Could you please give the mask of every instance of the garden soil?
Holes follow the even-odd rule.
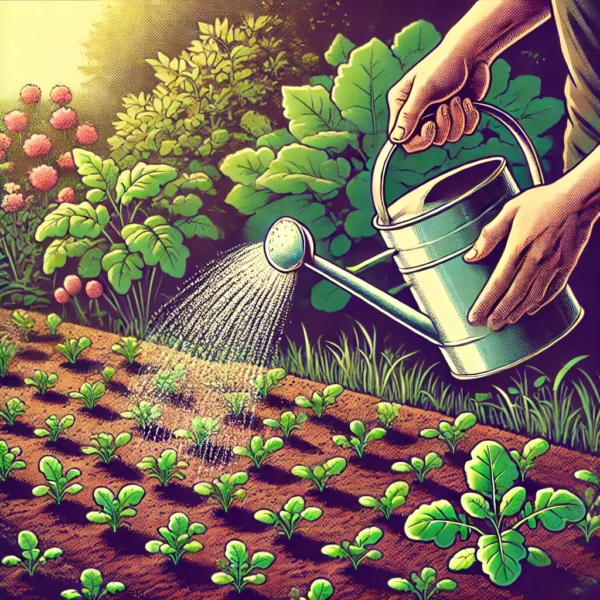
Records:
[[[42,549],[58,545],[65,555],[41,568],[32,579],[16,568],[0,569],[0,597],[36,600],[59,598],[60,591],[77,586],[79,574],[84,568],[99,568],[106,580],[125,582],[124,599],[220,600],[238,597],[237,593],[215,586],[210,579],[229,539],[241,539],[251,552],[264,549],[277,555],[265,585],[243,593],[242,598],[287,599],[291,587],[298,587],[305,596],[311,580],[325,576],[335,584],[335,600],[376,600],[403,597],[389,589],[386,581],[432,565],[442,577],[452,577],[460,585],[451,598],[474,600],[600,598],[599,586],[590,586],[589,578],[600,579],[600,536],[586,545],[580,531],[572,525],[563,533],[551,534],[540,528],[526,533],[528,544],[542,547],[553,559],[551,567],[537,568],[524,563],[524,574],[510,589],[495,587],[477,566],[468,574],[451,574],[445,566],[450,555],[466,544],[461,542],[449,550],[439,550],[431,543],[409,541],[402,532],[406,516],[422,503],[444,498],[457,504],[466,487],[462,466],[473,446],[485,439],[498,440],[508,448],[522,448],[527,438],[488,427],[476,425],[455,456],[448,454],[441,442],[419,438],[420,429],[437,425],[441,415],[404,406],[391,434],[370,446],[361,462],[351,458],[346,473],[334,479],[324,493],[309,491],[309,483],[290,474],[291,467],[298,464],[318,465],[333,456],[350,456],[331,442],[332,434],[347,433],[349,421],[359,418],[374,426],[375,398],[346,391],[322,419],[310,419],[260,471],[250,470],[247,499],[225,514],[211,501],[194,493],[191,485],[224,472],[248,468],[248,460],[237,458],[235,464],[208,469],[190,452],[186,479],[164,489],[141,473],[135,463],[174,444],[165,430],[148,440],[135,431],[133,441],[120,451],[122,458],[105,467],[80,452],[92,433],[129,431],[131,423],[118,415],[129,406],[128,392],[138,369],[129,367],[109,349],[117,336],[65,323],[58,328],[61,335],[71,337],[88,336],[94,344],[75,367],[68,366],[55,348],[60,338],[50,338],[39,315],[31,343],[24,344],[7,377],[0,381],[0,404],[17,395],[27,404],[27,414],[12,428],[0,427],[0,439],[21,447],[27,470],[14,472],[6,483],[0,483],[0,555],[19,552],[16,542],[18,531],[29,528],[38,535]],[[183,511],[209,528],[199,539],[205,547],[200,553],[183,558],[177,568],[163,555],[149,555],[143,547],[175,511]],[[116,489],[133,482],[146,486],[147,493],[130,525],[113,534],[108,528],[86,522],[86,512],[95,509],[92,490],[101,485]],[[554,446],[528,474],[528,492],[547,486],[583,491],[572,475],[576,469],[600,467],[600,459]],[[261,508],[278,509],[293,495],[305,495],[310,505],[322,507],[325,515],[286,542],[273,528],[255,521],[252,513]],[[37,463],[44,454],[54,454],[68,468],[79,467],[84,491],[57,507],[47,498],[33,498],[31,488],[43,482]],[[382,560],[363,564],[356,572],[346,563],[321,555],[321,546],[353,538],[363,527],[379,526],[385,533],[378,547],[383,553]],[[252,432],[270,436],[273,430],[262,426],[262,419],[293,408],[293,400],[298,394],[308,395],[320,385],[289,376],[282,386],[258,406]],[[387,485],[401,479],[411,484],[407,501],[388,522],[357,503],[362,494],[381,496]],[[67,396],[86,380],[99,379],[99,370],[107,363],[119,369],[104,398],[92,412]],[[422,485],[411,475],[391,472],[392,463],[434,450],[444,455],[445,468],[433,471]],[[54,447],[32,433],[51,413],[76,415],[76,425]],[[60,375],[57,385],[43,400],[22,383],[37,368]],[[9,311],[0,311],[0,330],[11,331]],[[172,422],[177,422],[179,408],[175,406],[164,409]],[[189,424],[189,412],[179,418],[179,427]],[[251,431],[236,432],[248,440]]]

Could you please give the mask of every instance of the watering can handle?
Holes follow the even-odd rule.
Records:
[[[544,184],[544,177],[539,158],[532,142],[523,128],[513,117],[497,107],[486,103],[474,102],[473,105],[482,113],[491,116],[507,128],[516,140],[526,160],[534,186]],[[375,209],[380,223],[387,226],[391,221],[385,200],[385,177],[392,156],[398,147],[394,142],[387,140],[380,152],[374,164],[372,180],[372,192]],[[432,113],[424,116],[423,119],[434,119],[436,115]]]

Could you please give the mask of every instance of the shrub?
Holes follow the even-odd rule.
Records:
[[[511,458],[515,461],[519,468],[521,479],[523,482],[528,471],[535,466],[536,460],[550,449],[550,445],[547,441],[541,438],[537,438],[527,442],[524,447],[522,455],[516,450],[510,451]]]
[[[357,454],[358,458],[362,458],[366,447],[371,443],[384,437],[387,431],[382,428],[375,428],[367,432],[366,428],[363,421],[355,420],[350,423],[350,431],[355,435],[349,438],[342,435],[335,435],[331,438],[335,444],[345,449],[351,449]]]
[[[216,436],[220,430],[221,425],[219,418],[203,417],[197,416],[192,419],[191,425],[189,430],[183,429],[176,429],[173,433],[174,437],[179,438],[191,439],[198,449],[200,449],[209,442],[210,438]]]
[[[101,371],[100,373],[105,382],[108,383],[111,381],[116,373],[116,369],[114,367],[110,366],[105,366]]]
[[[84,350],[92,345],[92,342],[85,336],[78,339],[73,338],[69,339],[64,343],[57,344],[57,348],[60,353],[64,355],[67,360],[70,364],[76,364],[79,357]]]
[[[15,424],[16,419],[25,414],[26,410],[25,405],[19,398],[14,397],[4,403],[4,407],[0,407],[0,418],[2,418],[9,427]]]
[[[67,494],[71,495],[75,495],[79,493],[83,490],[83,486],[78,483],[69,483],[82,475],[78,468],[70,468],[63,476],[63,465],[58,459],[50,455],[46,455],[40,459],[39,466],[39,470],[45,477],[47,485],[41,485],[34,487],[32,491],[33,495],[37,497],[50,496],[59,506]]]
[[[116,496],[109,488],[103,487],[96,487],[93,493],[94,502],[103,510],[87,512],[86,519],[92,523],[109,525],[112,531],[116,532],[119,527],[128,523],[125,519],[137,516],[137,511],[134,507],[139,505],[145,496],[146,492],[144,488],[135,484],[130,484],[122,487]]]
[[[39,428],[34,429],[34,435],[41,438],[48,437],[51,443],[55,443],[58,439],[65,431],[73,426],[75,422],[75,418],[73,414],[68,414],[59,419],[58,416],[53,414],[44,421],[48,428],[49,429]]]
[[[20,334],[23,341],[27,342],[29,341],[29,337],[35,326],[35,321],[33,317],[26,311],[22,309],[18,309],[13,312],[12,317],[12,321],[19,329]]]
[[[100,432],[102,433],[90,435],[91,446],[82,446],[81,451],[87,455],[97,455],[102,463],[108,464],[114,459],[118,458],[117,450],[128,444],[132,440],[132,435],[128,432],[121,432],[115,436],[110,433]]]
[[[22,559],[15,555],[11,555],[5,556],[2,560],[2,565],[7,566],[15,566],[23,568],[29,576],[33,576],[39,567],[45,565],[48,560],[54,560],[63,555],[63,550],[54,546],[42,552],[38,547],[39,542],[37,537],[32,531],[24,530],[19,532],[17,540],[18,544],[22,551]]]
[[[121,412],[120,416],[126,419],[134,420],[139,428],[146,429],[151,424],[158,420],[162,415],[162,408],[158,405],[141,399],[137,404],[131,406],[129,411]]]
[[[411,457],[410,463],[400,461],[393,464],[391,468],[394,471],[401,473],[405,473],[414,472],[416,475],[419,482],[423,483],[427,474],[432,470],[443,466],[443,460],[436,452],[431,452],[426,455],[424,459],[417,457]]]
[[[323,579],[317,579],[312,582],[306,598],[301,596],[300,592],[297,588],[293,588],[290,592],[290,600],[328,600],[334,595],[334,588],[330,581]]]
[[[368,550],[368,546],[373,546],[379,542],[383,536],[383,531],[376,527],[371,527],[361,530],[352,542],[343,540],[341,545],[335,544],[330,544],[323,547],[321,551],[325,555],[334,558],[349,559],[355,571],[365,559],[376,561],[382,558],[382,554],[379,550],[373,549]]]
[[[257,521],[270,525],[274,525],[281,535],[285,535],[287,539],[291,539],[294,533],[300,529],[304,521],[311,522],[317,521],[322,515],[323,511],[317,507],[307,507],[305,500],[302,496],[294,496],[285,503],[282,510],[278,513],[267,509],[263,509],[255,512],[254,517]]]
[[[148,477],[158,479],[162,486],[166,487],[174,480],[182,480],[186,477],[182,470],[189,467],[187,462],[178,460],[177,452],[173,449],[168,448],[164,450],[157,459],[151,456],[145,457],[136,465],[143,471],[146,471]]]
[[[239,594],[249,585],[262,585],[268,580],[264,574],[254,572],[259,569],[263,570],[269,568],[273,563],[276,557],[272,554],[267,552],[257,552],[250,556],[244,543],[238,540],[232,540],[227,543],[225,550],[225,556],[228,561],[222,561],[219,565],[222,571],[213,574],[211,578],[213,582],[218,585],[232,585]]]
[[[594,473],[588,470],[578,470],[574,475],[576,479],[591,484],[586,488],[583,499],[585,505],[586,511],[585,517],[576,525],[583,533],[588,544],[592,536],[600,530],[600,514],[597,513],[600,509],[600,478]]]
[[[5,440],[0,440],[0,481],[6,481],[12,471],[21,470],[26,469],[26,463],[18,458],[21,454],[21,448],[17,446],[10,448]]]
[[[137,358],[142,352],[139,340],[134,337],[122,337],[117,343],[111,346],[111,350],[118,355],[125,357],[130,364],[134,364]]]
[[[245,392],[230,392],[223,395],[225,408],[229,414],[236,418],[240,417],[244,410],[249,404],[251,399],[250,394]]]
[[[114,581],[109,582],[105,585],[100,571],[96,569],[86,569],[81,573],[80,580],[83,587],[81,592],[74,589],[69,589],[62,592],[60,596],[66,600],[74,600],[84,598],[87,600],[99,600],[108,594],[114,595],[120,592],[125,591],[126,587],[123,583]]]
[[[43,396],[47,391],[55,386],[58,380],[58,376],[54,373],[49,374],[44,371],[39,370],[35,370],[32,378],[24,378],[24,384],[35,388],[39,394]]]
[[[378,499],[372,496],[360,496],[359,503],[363,506],[381,512],[385,518],[389,520],[394,510],[404,505],[409,492],[409,488],[408,484],[402,481],[398,481],[389,485],[386,489],[382,498]]]
[[[194,485],[193,490],[200,495],[209,497],[217,501],[226,513],[235,501],[244,501],[247,494],[246,490],[241,487],[247,483],[249,478],[246,472],[237,472],[232,474],[226,473],[215,479],[211,482],[201,482]]]
[[[518,467],[504,447],[495,441],[482,441],[471,451],[472,458],[464,466],[467,483],[471,491],[462,495],[461,504],[467,515],[459,514],[451,503],[444,499],[422,505],[409,515],[405,523],[405,533],[408,538],[416,541],[433,542],[440,548],[448,548],[454,544],[458,534],[464,542],[474,534],[477,538],[477,547],[471,546],[459,550],[448,562],[450,570],[457,571],[467,570],[478,560],[484,572],[495,585],[508,586],[515,582],[522,572],[522,561],[526,560],[535,566],[545,566],[551,563],[549,556],[540,548],[526,546],[526,538],[520,530],[525,524],[534,529],[539,522],[549,532],[562,531],[568,523],[577,523],[585,516],[585,507],[579,498],[565,489],[544,488],[537,491],[534,503],[527,501],[525,488],[513,485],[519,478]],[[469,519],[475,519],[476,526]]]
[[[411,576],[412,582],[407,579],[399,578],[393,578],[388,581],[389,587],[397,591],[411,593],[419,600],[428,600],[437,596],[439,592],[454,591],[457,587],[457,583],[451,579],[442,579],[436,583],[437,571],[430,567],[424,567],[420,574],[414,572]]]
[[[255,435],[251,439],[247,447],[237,446],[233,447],[233,453],[239,456],[245,457],[251,460],[251,461],[257,469],[261,468],[266,460],[273,454],[283,448],[284,444],[283,440],[278,437],[273,437],[269,438],[264,442],[261,436]]]
[[[325,488],[332,477],[341,475],[345,470],[347,466],[347,460],[341,457],[335,457],[328,460],[324,464],[311,467],[304,465],[297,465],[292,468],[291,472],[298,477],[312,481],[318,491],[322,492]]]
[[[72,399],[80,400],[88,410],[92,410],[105,394],[106,392],[106,387],[101,381],[90,383],[86,382],[82,384],[78,392],[70,392],[69,395]]]
[[[401,405],[397,403],[383,402],[379,402],[376,406],[379,420],[386,428],[390,428],[393,426],[393,422],[398,418],[399,412],[401,408]]]
[[[175,394],[178,389],[178,382],[185,377],[187,373],[187,370],[185,366],[181,364],[177,364],[172,370],[166,370],[159,372],[155,380],[155,386],[158,391],[169,394]]]
[[[264,425],[271,428],[280,430],[285,439],[289,438],[294,431],[301,429],[301,424],[305,422],[308,418],[307,414],[302,412],[296,415],[291,411],[286,411],[281,413],[279,421],[275,419],[269,418],[263,420]]]
[[[0,378],[5,377],[8,371],[9,367],[11,363],[14,359],[17,353],[17,346],[11,343],[7,335],[2,335],[0,338]]]
[[[170,558],[174,565],[177,565],[185,553],[196,553],[203,549],[203,545],[191,537],[206,533],[206,527],[201,523],[196,522],[190,523],[189,517],[183,512],[174,513],[170,516],[168,526],[157,528],[162,540],[152,540],[146,543],[145,548],[149,553],[154,554],[161,553]]]
[[[431,428],[425,429],[420,432],[421,436],[427,439],[431,439],[436,438],[444,441],[452,453],[456,453],[457,445],[467,437],[466,431],[474,426],[478,422],[476,417],[473,413],[465,412],[458,415],[455,419],[453,425],[443,420],[439,423],[438,429]]]
[[[325,411],[336,403],[337,399],[343,392],[343,387],[337,384],[333,384],[325,387],[321,392],[313,392],[312,397],[309,399],[303,396],[299,396],[295,398],[295,404],[303,408],[312,409],[319,419]]]
[[[62,323],[62,318],[55,313],[52,313],[47,316],[46,321],[47,326],[51,336],[57,336],[57,330],[58,326]]]
[[[254,379],[250,381],[255,387],[260,397],[267,398],[268,394],[281,386],[280,381],[284,379],[287,375],[286,369],[278,368],[268,369],[266,373],[258,376]]]

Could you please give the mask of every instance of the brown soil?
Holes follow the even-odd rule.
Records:
[[[120,580],[128,586],[123,598],[220,600],[238,595],[212,584],[210,578],[228,540],[236,538],[245,542],[251,552],[264,549],[277,555],[274,565],[267,571],[268,583],[243,593],[243,597],[284,600],[295,585],[305,593],[311,580],[326,576],[335,584],[335,600],[376,600],[400,597],[387,587],[387,580],[430,565],[460,583],[454,597],[463,600],[502,599],[563,600],[576,596],[576,590],[589,576],[600,580],[600,536],[586,546],[579,530],[572,525],[563,533],[551,534],[542,529],[526,533],[528,544],[546,549],[554,560],[552,566],[542,569],[524,565],[524,574],[510,590],[493,586],[478,568],[467,574],[450,574],[446,568],[447,559],[461,545],[441,551],[432,544],[408,541],[403,532],[404,518],[421,503],[444,498],[456,503],[466,488],[462,466],[473,446],[483,439],[496,439],[509,448],[522,448],[526,438],[488,427],[476,426],[455,456],[446,453],[444,469],[434,471],[423,485],[410,476],[391,472],[391,463],[434,450],[444,454],[442,443],[418,438],[420,428],[436,425],[441,415],[404,406],[392,433],[370,447],[362,461],[350,460],[345,474],[334,479],[324,494],[309,491],[309,485],[289,473],[295,464],[318,464],[336,455],[350,457],[349,452],[332,445],[331,434],[347,432],[348,422],[357,418],[374,425],[374,398],[346,391],[335,406],[320,420],[310,419],[259,473],[251,468],[247,500],[226,514],[192,491],[192,484],[213,476],[192,454],[186,480],[161,490],[155,480],[146,479],[135,465],[143,456],[156,455],[174,442],[146,440],[136,431],[132,443],[121,451],[123,459],[106,468],[79,451],[88,442],[90,433],[127,431],[132,423],[118,417],[128,404],[127,394],[136,372],[110,351],[114,335],[65,323],[58,330],[72,338],[87,335],[94,343],[76,369],[66,365],[38,316],[35,336],[24,347],[4,380],[0,380],[0,404],[17,395],[27,404],[27,413],[13,428],[1,427],[0,438],[21,447],[28,466],[0,484],[0,554],[19,553],[15,538],[21,529],[31,529],[39,536],[41,547],[60,546],[66,555],[40,569],[32,579],[17,569],[1,569],[0,597],[36,600],[58,597],[61,590],[75,586],[83,568],[98,567],[107,580]],[[86,522],[86,512],[95,508],[91,492],[100,484],[116,490],[130,482],[142,483],[148,492],[130,526],[113,533],[104,527]],[[209,531],[199,538],[206,548],[198,554],[186,556],[176,568],[165,557],[148,554],[143,547],[177,510],[206,525]],[[600,459],[555,446],[536,465],[527,484],[530,492],[545,486],[579,489],[571,473],[580,468],[600,468]],[[326,514],[287,543],[271,528],[254,520],[253,513],[260,508],[277,509],[292,495],[303,495]],[[49,498],[33,498],[31,488],[43,482],[36,465],[44,454],[54,454],[67,468],[78,466],[85,491],[56,507]],[[327,558],[319,552],[324,544],[353,538],[359,530],[372,525],[382,528],[385,536],[379,546],[384,556],[380,561],[362,565],[356,573],[344,562]],[[260,420],[292,407],[294,397],[319,388],[311,382],[289,376],[283,386],[259,406],[252,431],[272,435]],[[358,504],[359,495],[381,495],[388,484],[401,478],[412,486],[407,502],[388,522]],[[97,379],[102,364],[114,364],[119,370],[107,394],[92,413],[67,396],[87,379]],[[77,421],[66,438],[53,447],[31,433],[50,413],[62,414],[75,413]],[[59,374],[58,386],[43,400],[22,382],[36,367]],[[11,330],[7,311],[0,311],[0,330]],[[249,463],[240,458],[226,471],[245,469]],[[169,421],[176,422],[179,409],[173,406]],[[600,598],[598,586],[584,597]],[[190,421],[187,413],[180,424]]]

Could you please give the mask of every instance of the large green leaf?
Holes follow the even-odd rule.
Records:
[[[112,159],[104,160],[100,157],[89,151],[78,148],[73,150],[73,157],[79,174],[82,178],[82,182],[88,187],[100,190],[104,192],[113,188],[116,183],[119,170]],[[96,195],[95,202],[100,201],[100,196]]]
[[[93,242],[85,239],[77,239],[72,236],[53,240],[44,253],[43,266],[44,273],[51,274],[58,268],[63,267],[66,263],[67,258],[74,258],[83,256],[90,248]]]
[[[276,152],[282,148],[297,141],[298,141],[290,132],[287,128],[281,128],[258,138],[256,144],[258,148],[263,147],[267,147]]]
[[[35,241],[41,242],[50,237],[62,238],[69,234],[77,238],[97,238],[110,220],[110,215],[104,205],[93,206],[87,201],[78,205],[66,203],[59,206],[46,216],[36,231]]]
[[[350,294],[338,286],[327,280],[322,280],[313,286],[311,293],[311,303],[314,308],[329,313],[338,311],[345,308],[351,298]]]
[[[173,225],[181,231],[186,238],[198,237],[201,238],[209,238],[215,240],[222,238],[222,232],[208,216],[203,214],[200,214],[184,219],[177,220]]]
[[[103,268],[107,273],[108,280],[117,293],[122,294],[126,294],[131,288],[132,281],[141,279],[143,275],[144,262],[138,252],[130,252],[126,245],[120,243],[112,246],[110,250],[103,258],[101,263]]]
[[[392,48],[393,54],[399,59],[401,68],[401,73],[404,74],[418,62],[436,46],[441,41],[441,36],[432,24],[423,20],[419,20],[403,28],[400,32],[396,34]]]
[[[519,478],[519,472],[516,465],[505,448],[497,442],[487,440],[478,444],[471,452],[472,459],[465,463],[465,469],[468,486],[473,490],[482,494],[495,502],[510,489]]]
[[[333,153],[339,154],[345,151],[349,147],[358,148],[358,135],[356,132],[340,131],[324,131],[313,135],[307,136],[302,139],[302,143],[307,146],[324,150],[328,150]]]
[[[254,214],[258,209],[266,205],[268,202],[277,197],[274,193],[267,189],[258,190],[253,187],[246,186],[239,184],[234,186],[225,199],[225,203],[234,206],[241,214],[248,215]]]
[[[350,237],[356,239],[373,236],[377,233],[372,224],[373,214],[373,209],[367,210],[357,210],[353,211],[348,214],[344,223],[344,229]]]
[[[156,196],[161,190],[163,186],[177,178],[177,170],[173,167],[166,165],[150,165],[140,162],[131,170],[127,169],[119,175],[116,186],[116,191],[117,195],[116,200],[125,205],[129,205],[134,199],[142,200]]]
[[[538,491],[536,495],[533,516],[537,516],[542,525],[549,531],[561,531],[566,527],[567,523],[576,523],[584,518],[586,511],[585,507],[581,499],[571,492],[563,489],[555,490],[551,488],[546,488]]]
[[[275,156],[274,152],[268,147],[262,147],[257,150],[246,148],[226,157],[220,167],[221,171],[234,182],[247,186],[253,185],[257,178],[266,171],[270,163],[274,160]]]
[[[105,253],[104,249],[100,247],[91,247],[83,255],[78,265],[78,273],[82,278],[91,279],[98,277],[101,271],[101,260]]]
[[[488,575],[493,583],[500,586],[508,586],[515,582],[522,570],[521,562],[527,557],[527,551],[524,544],[525,540],[524,536],[518,532],[513,530],[503,531],[500,537],[496,535],[485,535],[479,538],[478,542],[477,559],[481,562],[483,571]]]
[[[196,215],[203,204],[202,200],[198,195],[191,193],[190,194],[177,196],[169,206],[168,204],[169,211],[173,214],[185,217],[191,217]]]
[[[421,504],[407,519],[405,525],[405,534],[410,540],[433,541],[439,548],[447,548],[453,545],[458,534],[463,536],[467,533],[467,529],[461,521],[453,506],[447,500],[440,500],[427,504]]]
[[[334,67],[337,67],[343,63],[347,62],[351,52],[355,48],[355,44],[343,35],[341,34],[337,34],[330,47],[325,54],[325,60]]]

